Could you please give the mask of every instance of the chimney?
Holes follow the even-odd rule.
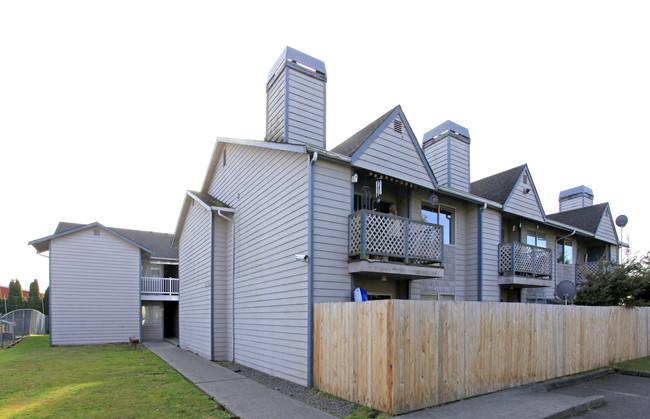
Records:
[[[560,192],[559,197],[559,207],[560,212],[592,206],[594,197],[593,190],[583,185]]]
[[[267,104],[266,141],[296,144],[303,144],[326,148],[325,130],[326,126],[326,111],[325,107],[327,77],[324,63],[319,60],[287,46],[270,71],[267,80]]]
[[[425,134],[423,138],[423,151],[430,165],[439,185],[452,189],[468,193],[470,188],[470,137],[468,129],[448,120]]]

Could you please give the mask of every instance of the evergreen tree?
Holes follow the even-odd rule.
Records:
[[[7,311],[10,312],[17,309],[24,308],[24,302],[23,297],[22,288],[18,279],[12,279],[9,284],[9,288],[7,300]]]
[[[33,279],[35,280],[29,285],[29,291],[27,307],[34,309],[38,311],[42,311],[43,309],[40,295],[40,291],[37,279]]]
[[[601,306],[624,306],[629,308],[650,305],[650,253],[639,261],[634,259],[625,264],[619,266],[611,263],[603,263],[598,272],[588,274],[586,283],[579,287],[574,303],[578,305]]]
[[[48,315],[49,315],[49,286],[48,286],[44,294],[43,299],[43,314]]]

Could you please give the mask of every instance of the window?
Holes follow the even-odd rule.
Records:
[[[455,244],[455,230],[454,213],[453,209],[444,208],[439,206],[436,208],[423,205],[421,210],[421,214],[423,221],[434,224],[437,224],[443,226],[444,234],[444,244]]]
[[[162,320],[162,307],[159,305],[142,305],[142,325],[157,325],[161,324]]]
[[[527,235],[527,239],[526,243],[529,245],[538,247],[542,248],[546,248],[546,234],[535,230],[528,230]]]
[[[428,300],[447,301],[455,301],[455,295],[451,294],[428,294],[422,293],[420,297],[422,301],[423,300]]]
[[[572,241],[568,239],[563,239],[558,241],[556,253],[557,253],[557,263],[562,264],[573,265],[573,256]]]

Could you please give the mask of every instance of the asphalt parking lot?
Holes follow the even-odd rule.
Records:
[[[604,395],[607,403],[600,407],[589,410],[575,417],[582,418],[650,418],[650,378],[618,374],[610,374],[603,377],[554,390],[552,392],[568,395],[582,397]]]

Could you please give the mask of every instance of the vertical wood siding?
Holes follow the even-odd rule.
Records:
[[[351,295],[351,277],[348,272],[348,217],[350,213],[350,199],[351,193],[350,170],[349,166],[334,163],[323,160],[317,160],[314,167],[314,302],[350,301]]]
[[[518,183],[514,189],[510,198],[504,207],[503,210],[514,214],[523,216],[532,219],[532,220],[543,221],[543,214],[535,195],[535,191],[532,186],[532,180],[529,185],[524,184],[521,177]],[[524,194],[524,189],[530,189],[530,193]],[[530,180],[530,175],[527,171],[526,173]]]
[[[211,323],[210,319],[211,305],[211,253],[212,213],[195,202],[190,208],[182,233],[179,248],[179,342],[181,347],[197,353],[206,358],[211,359]]]
[[[293,143],[306,144],[325,148],[325,95],[326,91],[325,86],[325,82],[308,76],[296,70],[284,68],[288,73],[288,116],[288,142]]]
[[[267,123],[266,140],[274,142],[285,142],[285,105],[286,101],[285,90],[285,73],[286,69],[283,69],[278,75],[272,86],[268,89],[267,96]]]
[[[433,189],[433,184],[417,151],[406,129],[403,129],[401,134],[394,131],[392,122],[390,123],[355,162],[355,166],[374,171],[432,189]],[[399,115],[396,119],[400,120]]]
[[[494,209],[486,208],[483,213],[483,301],[499,301],[500,297],[500,289],[498,283],[498,246],[500,242],[500,213]]]
[[[139,295],[140,249],[120,238],[100,228],[100,236],[94,236],[94,229],[91,228],[54,239],[50,242],[51,296],[51,337],[53,345],[96,344],[114,342],[127,342],[130,336],[140,336],[140,306]]]
[[[235,247],[233,290],[234,308],[227,302],[227,310],[234,310],[234,360],[264,372],[306,385],[307,375],[307,359],[308,265],[295,259],[295,254],[308,254],[308,166],[307,155],[232,144],[227,144],[227,165],[219,165],[209,189],[211,195],[235,209],[234,225]]]

